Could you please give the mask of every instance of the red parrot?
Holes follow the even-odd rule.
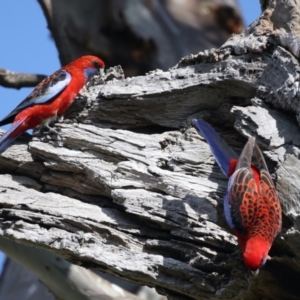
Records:
[[[103,61],[97,57],[93,56],[83,56],[63,67],[39,83],[29,96],[24,99],[13,111],[0,121],[0,126],[13,122],[12,125],[0,139],[0,154],[22,133],[29,129],[32,129],[39,125],[43,125],[51,131],[55,131],[49,127],[49,123],[58,116],[63,115],[72,104],[76,96],[91,76],[103,71],[105,66]]]
[[[262,153],[259,147],[256,143],[254,137],[250,137],[242,151],[240,157],[235,153],[207,122],[201,119],[193,120],[193,124],[206,140],[217,162],[225,175],[229,178],[228,189],[224,199],[224,215],[229,226],[237,237],[240,246],[242,250],[244,262],[246,266],[254,275],[258,274],[259,270],[266,262],[270,248],[274,240],[281,230],[282,222],[281,208],[278,196],[272,179],[270,175]],[[256,157],[258,166],[251,164],[253,151]]]

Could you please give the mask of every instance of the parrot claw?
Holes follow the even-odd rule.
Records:
[[[43,135],[47,135],[51,133],[55,134],[61,137],[62,139],[62,135],[59,132],[52,128],[48,125],[43,125],[45,126],[39,126],[38,129],[35,130],[32,134],[33,137],[41,137]],[[43,132],[43,130],[45,127],[49,130],[45,132]]]
[[[79,58],[42,80],[35,88],[19,105],[0,121],[0,126],[12,123],[11,127],[0,138],[0,153],[6,150],[13,141],[22,133],[39,126],[37,131],[34,130],[33,136],[43,135],[43,127],[47,127],[49,131],[45,134],[54,133],[62,138],[61,134],[48,126],[56,117],[64,114],[75,100],[75,97],[91,78],[104,70],[105,64],[100,58],[91,55],[87,55]],[[49,139],[46,136],[45,140]]]
[[[57,135],[61,137],[62,139],[62,135],[57,131],[51,127],[47,124],[48,125],[44,125],[44,128],[45,126],[48,130],[49,131],[44,134],[48,134],[52,133]]]
[[[244,147],[239,157],[235,153],[210,125],[205,121],[201,119],[194,119],[192,122],[198,131],[206,140],[216,160],[223,172],[229,179],[227,191],[224,200],[224,213],[227,223],[237,238],[243,253],[242,255],[245,265],[255,276],[259,273],[259,269],[265,264],[269,250],[274,240],[281,230],[282,225],[281,208],[279,198],[274,183],[270,174],[262,152],[255,141],[255,137],[249,137],[248,141]],[[251,163],[255,155],[255,164]]]
[[[38,137],[42,136],[42,131],[40,127],[39,125],[39,127],[33,130],[32,137]]]
[[[58,117],[57,120],[58,123],[62,123],[64,120],[64,116],[62,115]]]

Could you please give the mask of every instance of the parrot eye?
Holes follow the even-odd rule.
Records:
[[[93,64],[95,68],[99,69],[100,67],[100,65],[98,61],[92,61]]]

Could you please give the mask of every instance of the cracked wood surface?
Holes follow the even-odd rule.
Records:
[[[95,268],[138,283],[153,286],[171,299],[298,299],[300,266],[299,205],[300,186],[299,177],[299,123],[298,60],[271,35],[258,36],[247,32],[238,41],[235,37],[218,50],[212,50],[186,57],[168,72],[158,70],[139,77],[123,79],[116,69],[108,71],[107,81],[97,80],[83,92],[69,112],[65,121],[56,125],[63,138],[45,137],[33,139],[27,147],[28,136],[24,136],[0,156],[1,178],[0,182],[1,222],[0,234],[7,238],[52,251],[75,263]],[[234,237],[228,230],[223,216],[222,199],[226,191],[227,181],[216,164],[205,142],[190,125],[191,119],[200,116],[206,118],[237,152],[243,147],[247,136],[255,135],[264,152],[279,194],[284,214],[283,230],[270,251],[271,258],[256,278],[249,275],[244,266]],[[247,48],[247,53],[240,51],[243,39]]]

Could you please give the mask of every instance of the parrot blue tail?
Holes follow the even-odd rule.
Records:
[[[191,121],[196,128],[206,140],[217,162],[224,174],[228,177],[229,175],[230,159],[238,159],[238,156],[228,145],[218,134],[207,122],[201,119],[195,119]]]
[[[0,140],[0,153],[4,152],[9,146],[19,135],[19,134],[16,135],[12,137],[10,136],[17,130],[24,120],[20,120],[20,121],[13,124],[12,125],[1,137]]]

